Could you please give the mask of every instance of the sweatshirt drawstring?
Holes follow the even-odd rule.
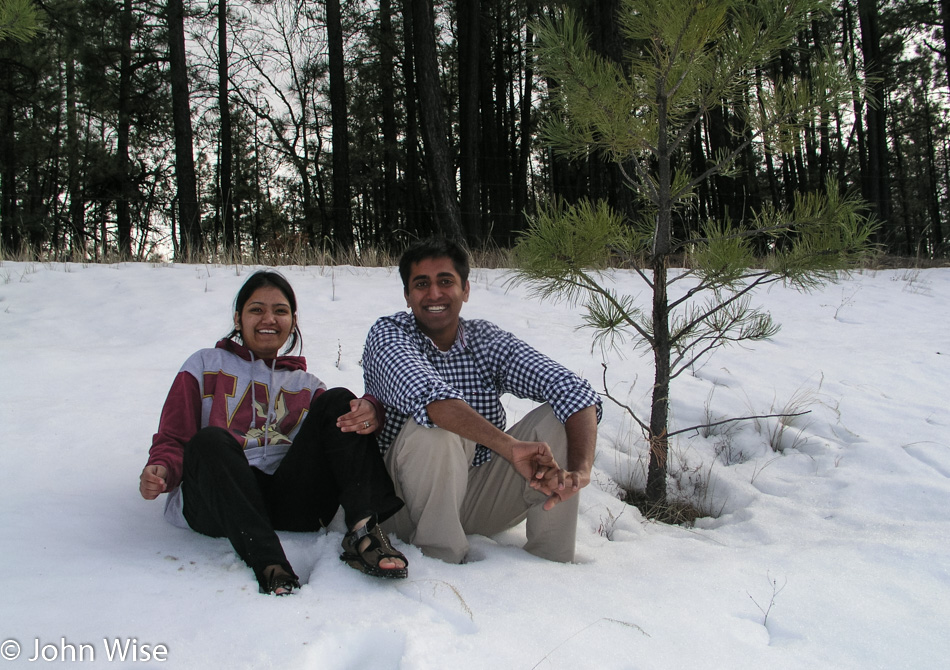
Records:
[[[276,368],[276,358],[273,358],[270,370],[270,378],[268,388],[268,402],[267,409],[260,446],[267,446],[269,442],[269,430],[271,423],[276,421],[275,400],[272,390],[274,388]],[[257,414],[255,409],[258,407],[256,399],[256,385],[252,373],[250,382],[251,386],[252,404],[251,423],[248,430],[253,430],[255,427]],[[253,351],[249,351],[251,359],[252,368],[253,370],[253,363],[257,360]]]
[[[276,421],[274,390],[274,381],[276,366],[276,358],[272,360],[268,390],[268,401],[267,414],[264,429],[264,440],[263,445],[266,446],[269,441],[269,427],[273,421]]]

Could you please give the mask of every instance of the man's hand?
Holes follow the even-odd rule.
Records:
[[[339,417],[336,425],[343,432],[355,432],[361,435],[372,434],[379,426],[376,409],[372,402],[362,398],[350,400],[350,409],[351,411]]]
[[[167,470],[165,466],[159,465],[146,465],[140,476],[140,492],[143,498],[147,500],[153,500],[166,491],[167,486],[166,484]]]
[[[560,469],[548,445],[542,442],[526,442],[516,441],[512,444],[508,457],[509,461],[517,472],[528,481],[531,487],[548,495],[552,494],[558,486]]]
[[[559,471],[555,488],[549,492],[549,497],[543,507],[548,511],[558,504],[572,497],[590,483],[590,474],[593,465],[597,431],[596,407],[591,406],[572,414],[565,422],[568,446],[567,469]]]
[[[568,499],[589,483],[596,438],[596,412],[594,407],[586,408],[569,417],[565,424],[568,442],[568,469],[562,469],[555,459],[548,444],[541,442],[523,442],[500,430],[475,412],[470,406],[459,400],[451,399],[432,402],[426,407],[430,417],[436,425],[487,447],[510,462],[517,472],[528,481],[531,487],[549,496],[544,505],[545,509],[550,509],[560,502]]]
[[[590,483],[590,471],[570,471],[560,470],[557,474],[557,483],[555,487],[551,492],[548,499],[543,506],[544,510],[549,510],[559,503],[567,500],[577,494],[579,491]]]

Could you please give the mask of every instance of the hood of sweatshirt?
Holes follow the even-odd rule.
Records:
[[[223,349],[248,361],[263,360],[270,368],[290,371],[301,370],[306,370],[306,359],[302,356],[279,356],[274,359],[259,359],[246,347],[228,338],[223,338],[216,343],[215,348]]]

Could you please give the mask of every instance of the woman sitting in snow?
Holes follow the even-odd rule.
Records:
[[[264,270],[251,275],[235,297],[234,330],[214,347],[193,353],[178,373],[164,405],[147,464],[140,475],[140,492],[147,501],[169,492],[164,514],[170,522],[215,537],[227,537],[240,557],[253,569],[262,593],[287,595],[300,585],[274,530],[313,531],[327,525],[342,505],[347,526],[341,560],[374,577],[405,578],[409,561],[393,547],[379,525],[404,505],[396,494],[377,447],[374,433],[383,423],[383,409],[373,396],[356,397],[346,389],[327,390],[325,384],[307,371],[304,357],[286,355],[301,342],[294,291],[282,274]],[[278,353],[290,339],[283,356]]]

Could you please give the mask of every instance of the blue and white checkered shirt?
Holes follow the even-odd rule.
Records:
[[[449,351],[443,353],[418,327],[412,313],[403,312],[379,319],[369,331],[363,355],[364,384],[366,392],[380,400],[386,408],[386,422],[378,437],[380,449],[385,453],[410,416],[421,426],[435,427],[427,412],[427,405],[437,400],[461,399],[501,430],[506,430],[506,414],[500,398],[504,393],[550,404],[557,418],[563,423],[574,413],[590,406],[596,406],[599,421],[602,401],[589,383],[494,324],[483,320],[461,320],[458,336]],[[479,444],[472,465],[480,465],[490,460],[492,451]]]

